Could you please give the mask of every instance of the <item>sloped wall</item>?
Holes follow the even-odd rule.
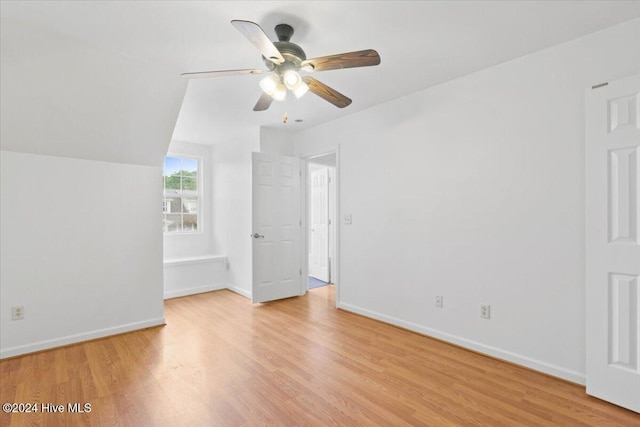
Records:
[[[4,357],[134,329],[163,323],[161,188],[162,161],[168,147],[186,86],[174,64],[128,54],[108,45],[88,45],[86,41],[19,21],[20,13],[14,13],[2,23],[0,78],[0,134],[2,165],[2,192],[0,304],[0,356]],[[24,305],[25,320],[10,321],[10,307]]]
[[[124,54],[118,51],[87,44],[83,41],[39,28],[10,21],[3,22],[1,42],[0,87],[0,143],[2,149],[29,153],[94,160],[155,166],[161,165],[171,138],[187,83],[179,76],[181,71],[164,64]]]

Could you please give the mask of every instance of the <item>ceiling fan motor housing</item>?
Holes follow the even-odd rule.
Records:
[[[275,65],[272,61],[263,57],[265,63],[270,70],[276,70],[284,72],[288,69],[298,69],[300,66],[302,61],[306,60],[306,55],[303,49],[299,46],[289,41],[295,31],[289,24],[279,24],[274,28],[279,41],[273,43],[285,59],[285,62],[279,65]]]

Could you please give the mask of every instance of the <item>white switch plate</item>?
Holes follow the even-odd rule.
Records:
[[[343,219],[344,224],[347,225],[351,225],[352,223],[352,215],[350,214],[344,214]]]

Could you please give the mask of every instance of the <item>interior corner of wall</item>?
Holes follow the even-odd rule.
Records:
[[[250,290],[246,290],[227,282],[226,287],[227,289],[244,297],[250,299],[252,298],[252,293]]]

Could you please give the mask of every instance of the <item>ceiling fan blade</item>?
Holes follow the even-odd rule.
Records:
[[[336,69],[359,67],[372,66],[380,64],[380,58],[378,53],[372,49],[345,53],[310,59],[301,62],[301,69],[309,65],[313,67],[313,71],[320,71]]]
[[[310,91],[320,97],[338,107],[343,108],[351,104],[352,100],[339,92],[313,78],[309,76],[305,76],[301,79],[308,85]]]
[[[265,72],[265,71],[258,69],[241,69],[239,70],[227,70],[213,71],[197,72],[193,72],[185,73],[181,74],[182,77],[190,79],[202,78],[221,77],[237,75],[255,74],[259,74]]]
[[[270,106],[273,100],[273,98],[269,95],[265,93],[263,93],[257,102],[253,109],[253,111],[262,111],[267,110]]]
[[[264,57],[276,64],[280,64],[286,61],[285,59],[273,43],[258,24],[250,21],[236,20],[232,20],[231,22],[233,26],[245,36],[252,44],[258,48]]]

